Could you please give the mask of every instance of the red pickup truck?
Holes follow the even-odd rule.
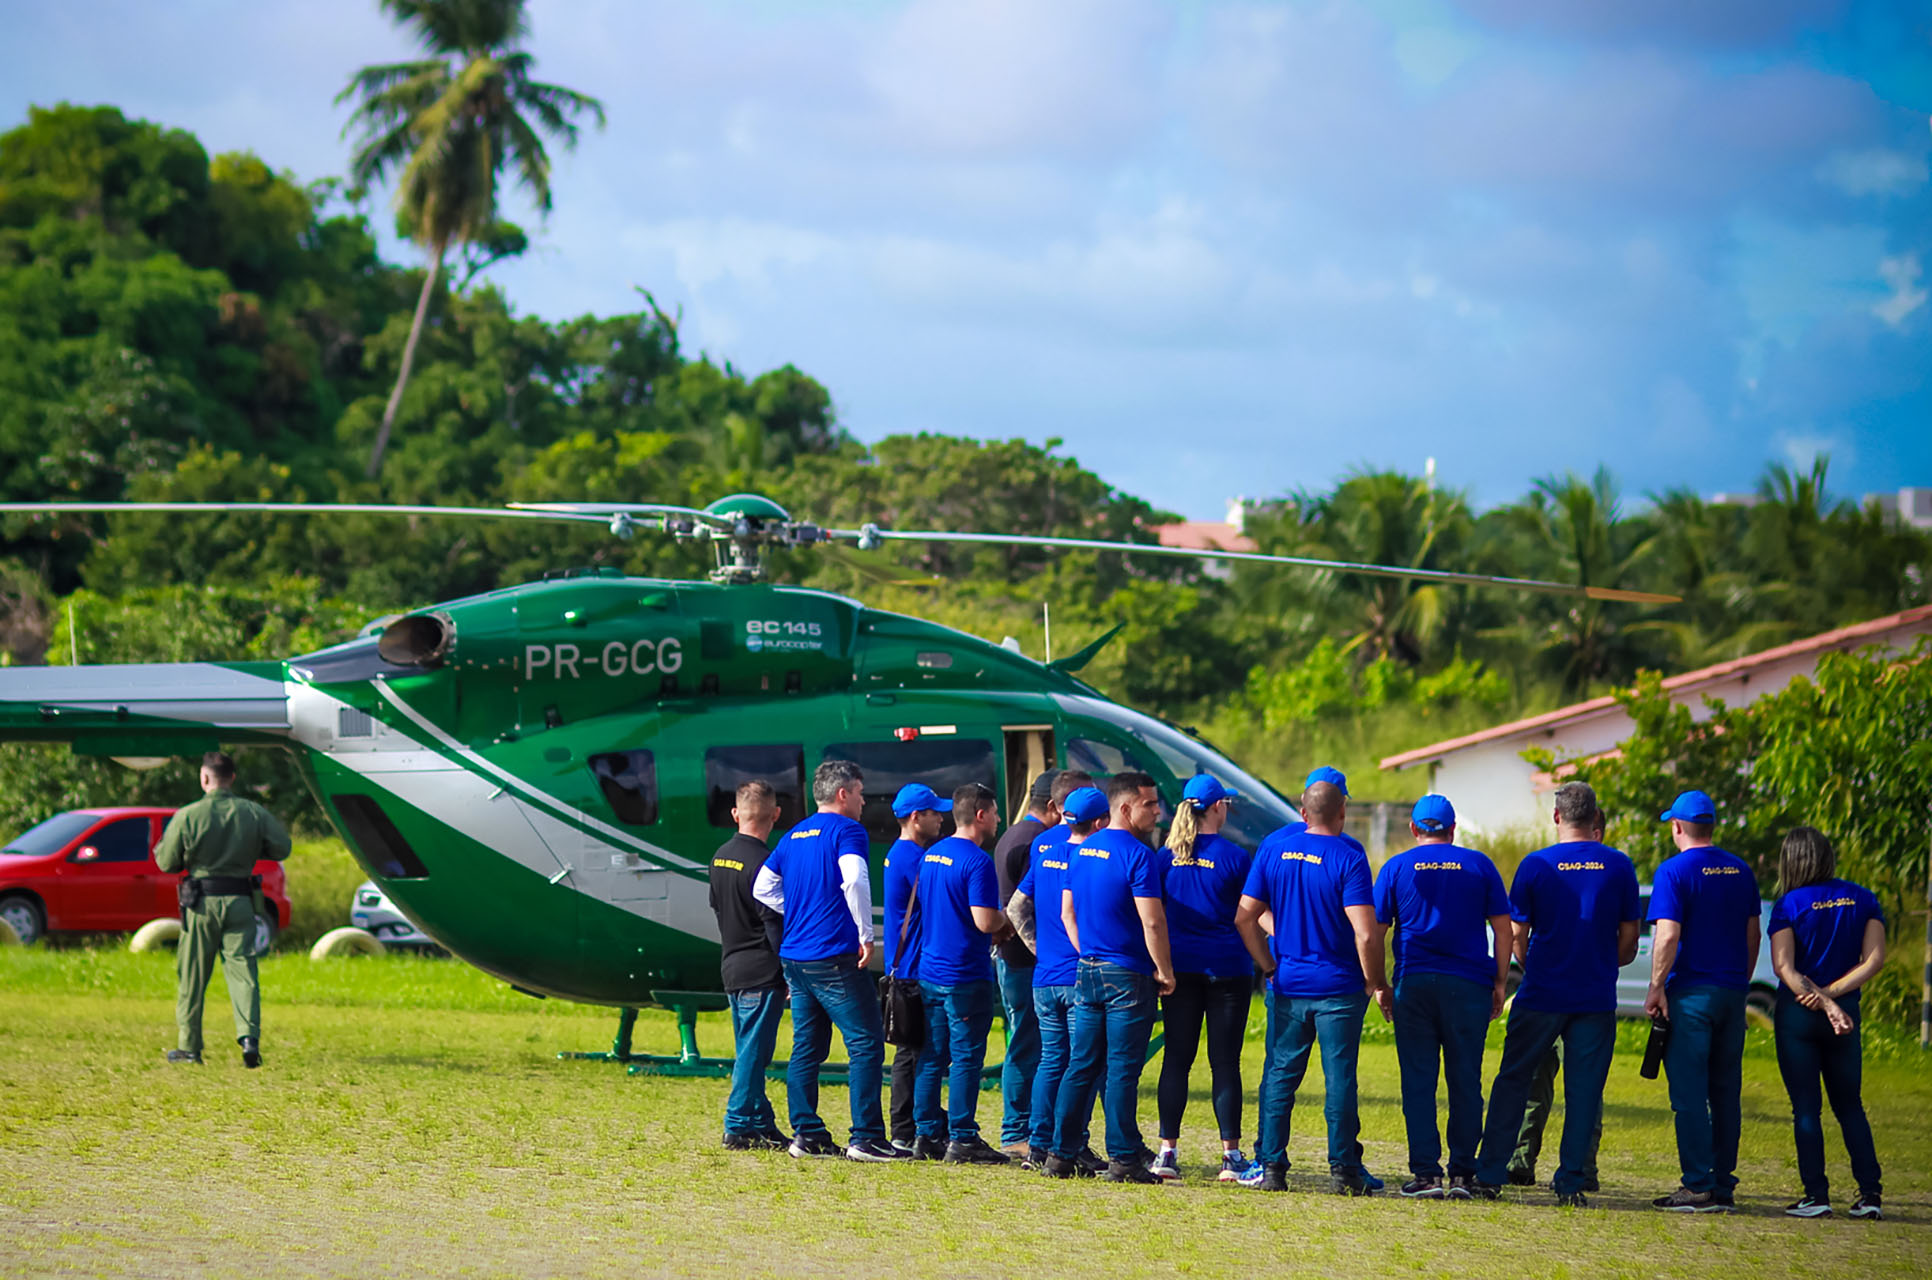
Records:
[[[0,916],[27,945],[51,931],[133,931],[152,919],[180,915],[175,890],[180,876],[161,872],[152,855],[173,808],[122,807],[67,811],[46,819],[0,848]],[[282,864],[264,859],[255,868],[275,915],[274,930],[285,928],[291,918]]]

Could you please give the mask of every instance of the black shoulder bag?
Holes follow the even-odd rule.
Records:
[[[917,1049],[923,1046],[926,1029],[923,1002],[918,982],[896,977],[888,970],[881,983],[880,999],[884,1038],[887,1043],[906,1048]],[[916,880],[902,919],[895,957],[902,961],[909,929],[917,904],[917,885]]]

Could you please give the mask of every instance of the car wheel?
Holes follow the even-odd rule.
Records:
[[[341,927],[324,934],[313,946],[309,952],[311,960],[319,961],[337,956],[352,955],[381,955],[387,950],[382,941],[367,931],[353,927]]]
[[[24,894],[14,894],[0,899],[0,920],[5,922],[20,945],[31,946],[43,936],[45,929],[44,912],[38,903]]]
[[[135,932],[129,943],[130,952],[142,953],[176,945],[183,932],[182,921],[173,917],[161,917],[148,922]]]
[[[1753,988],[1746,996],[1746,1016],[1748,1025],[1770,1028],[1774,1025],[1775,996],[1772,992],[1759,988]]]

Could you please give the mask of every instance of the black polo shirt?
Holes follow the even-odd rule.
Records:
[[[1033,842],[1048,828],[1039,818],[1028,815],[1007,829],[995,844],[994,857],[1002,909],[1028,871]],[[999,956],[1008,966],[1031,969],[1035,963],[1034,952],[1016,935],[996,947]]]
[[[753,884],[769,853],[765,843],[739,832],[726,842],[715,854],[709,875],[709,900],[717,919],[722,949],[721,976],[726,992],[767,990],[784,986],[778,951],[782,936],[782,916],[752,897]]]

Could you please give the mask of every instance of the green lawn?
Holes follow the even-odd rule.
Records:
[[[1932,1067],[1897,1040],[1870,1053],[1865,1087],[1887,1172],[1887,1223],[1791,1222],[1776,1212],[1797,1191],[1784,1098],[1764,1033],[1754,1031],[1746,1078],[1742,1213],[1730,1218],[1656,1215],[1643,1202],[1675,1184],[1675,1159],[1662,1083],[1641,1081],[1634,1052],[1620,1052],[1611,1079],[1600,1210],[1557,1211],[1546,1191],[1512,1192],[1504,1204],[1350,1201],[1314,1194],[1263,1196],[1207,1181],[1213,1146],[1202,1063],[1183,1147],[1191,1179],[1178,1189],[1047,1182],[1015,1170],[869,1166],[724,1153],[716,1144],[725,1083],[629,1077],[612,1065],[556,1061],[557,1050],[604,1047],[615,1022],[609,1012],[529,999],[455,962],[396,957],[315,965],[295,954],[265,962],[267,1067],[245,1073],[233,1051],[214,1050],[205,1069],[168,1069],[159,1056],[172,1042],[170,958],[113,951],[6,949],[0,965],[0,1274],[187,1275],[1191,1275],[1772,1276],[1925,1276],[1932,1235]],[[1404,1165],[1394,1057],[1385,1031],[1373,1026],[1360,1084],[1370,1167],[1395,1182]],[[1318,1077],[1300,1100],[1292,1179],[1322,1166]],[[677,1040],[669,1015],[644,1016],[639,1047],[670,1052]],[[217,978],[208,1022],[210,1046],[223,1045],[229,1016]],[[708,1014],[699,1029],[709,1052],[728,1052],[729,1027]],[[1834,1131],[1830,1148],[1841,1208],[1849,1189]],[[826,1116],[843,1131],[844,1091],[827,1088]],[[1152,1072],[1143,1088],[1142,1125],[1153,1132]]]

